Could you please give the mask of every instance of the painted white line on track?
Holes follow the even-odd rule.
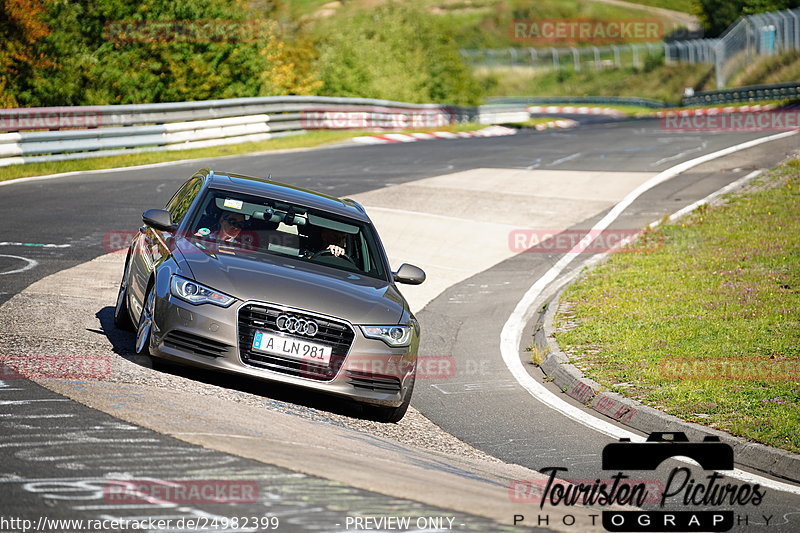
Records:
[[[14,255],[0,254],[0,257],[8,257],[21,260],[27,262],[26,266],[13,270],[4,272],[0,272],[0,275],[7,275],[11,274],[20,273],[31,269],[37,266],[38,262],[32,259]]]
[[[3,241],[5,242],[0,242],[0,246],[18,246],[33,247],[56,248],[64,248],[71,247],[71,244],[64,244],[42,243],[33,243],[17,242],[13,242]]]
[[[581,153],[573,153],[573,154],[560,158],[550,163],[548,166],[555,166],[560,165],[560,164],[574,159],[579,157],[583,154]]]
[[[632,442],[643,442],[645,438],[597,417],[569,403],[549,390],[527,373],[519,357],[519,347],[525,325],[533,314],[536,301],[545,289],[591,242],[582,241],[562,257],[541,277],[531,286],[518,303],[502,329],[500,343],[501,355],[506,366],[521,386],[539,401],[582,425],[616,439],[623,438],[630,438]],[[607,214],[589,231],[589,235],[597,235],[605,229],[642,194],[656,186],[696,166],[729,154],[775,140],[797,134],[799,131],[791,131],[757,139],[743,143],[684,162],[661,172],[632,191]],[[784,492],[800,495],[800,487],[777,481],[743,471],[739,469],[724,474],[747,482],[755,481],[765,487]]]

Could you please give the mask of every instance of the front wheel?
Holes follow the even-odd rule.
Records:
[[[405,415],[409,407],[414,387],[415,377],[411,377],[411,382],[407,389],[402,402],[400,406],[396,407],[387,407],[371,405],[364,406],[370,418],[380,422],[393,423],[399,422]]]
[[[136,334],[136,338],[135,351],[137,355],[147,356],[151,354],[149,353],[153,324],[153,319],[155,299],[155,287],[151,285],[148,289],[145,298],[145,302],[140,316]]]
[[[127,261],[120,285],[114,311],[114,323],[117,328],[121,330],[130,331],[134,329],[129,313],[127,289],[128,277],[128,264]]]

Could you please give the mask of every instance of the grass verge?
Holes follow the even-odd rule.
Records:
[[[475,74],[490,97],[527,96],[621,96],[650,98],[664,101],[676,105],[680,103],[684,88],[690,87],[697,91],[714,90],[713,67],[706,65],[661,65],[648,63],[642,68],[628,68],[574,71],[570,69],[558,71],[519,67],[475,68]]]
[[[134,166],[189,159],[200,159],[281,150],[318,147],[347,140],[355,136],[377,134],[386,132],[339,130],[318,130],[292,136],[277,138],[265,141],[215,147],[168,152],[155,152],[102,157],[88,159],[54,162],[32,163],[0,167],[0,181],[65,172],[104,169]],[[487,126],[475,123],[467,123],[428,129],[408,130],[416,132],[445,131],[475,131]]]
[[[795,159],[765,174],[745,193],[727,196],[724,205],[701,209],[679,223],[666,225],[649,238],[661,244],[638,253],[618,253],[574,284],[562,296],[563,307],[556,318],[557,340],[576,365],[607,388],[689,421],[708,425],[752,440],[800,453],[800,159]]]

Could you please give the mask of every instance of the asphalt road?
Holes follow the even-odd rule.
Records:
[[[106,253],[103,242],[109,232],[138,228],[144,208],[162,206],[179,184],[201,166],[254,175],[270,174],[275,179],[341,197],[427,177],[476,168],[510,168],[657,172],[691,158],[760,136],[756,134],[684,134],[663,132],[655,120],[590,124],[574,130],[514,135],[510,137],[335,148],[313,151],[233,157],[212,162],[200,161],[117,172],[102,172],[0,186],[0,203],[3,224],[0,233],[0,304],[38,279]],[[523,292],[558,258],[547,254],[521,254],[448,290],[419,313],[425,332],[422,354],[453,354],[464,372],[443,391],[432,383],[420,383],[413,404],[432,420],[461,439],[504,460],[536,468],[551,466],[567,467],[571,478],[593,478],[599,474],[598,455],[609,439],[539,404],[515,383],[499,358],[499,330]],[[796,139],[783,144],[763,145],[752,158],[730,158],[675,178],[643,195],[617,222],[619,228],[636,228],[694,201],[755,169],[775,165],[788,150],[798,148]],[[794,531],[797,527],[798,498],[771,494],[762,508],[785,522],[782,528],[770,526],[770,531]],[[42,476],[32,461],[13,463],[8,444],[2,453],[4,478]],[[25,502],[40,508],[48,500],[21,495],[19,484],[8,483],[1,490],[4,501]],[[9,438],[20,443],[35,439],[21,430],[23,426],[11,424]],[[49,432],[60,426],[69,429],[69,417],[46,419]],[[112,458],[91,475],[103,476],[103,469],[118,471]],[[175,444],[159,441],[152,444],[157,450]],[[745,510],[754,525],[757,519],[753,511]],[[262,469],[262,464],[241,467]],[[64,414],[45,410],[42,414]]]

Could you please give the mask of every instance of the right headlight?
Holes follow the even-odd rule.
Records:
[[[174,275],[171,280],[171,294],[194,305],[198,305],[208,303],[222,307],[227,307],[236,300],[235,298],[207,287],[195,281],[187,279],[177,275]]]
[[[393,347],[398,347],[407,346],[410,342],[413,329],[409,324],[405,326],[360,326],[365,337],[374,339],[378,339]]]

